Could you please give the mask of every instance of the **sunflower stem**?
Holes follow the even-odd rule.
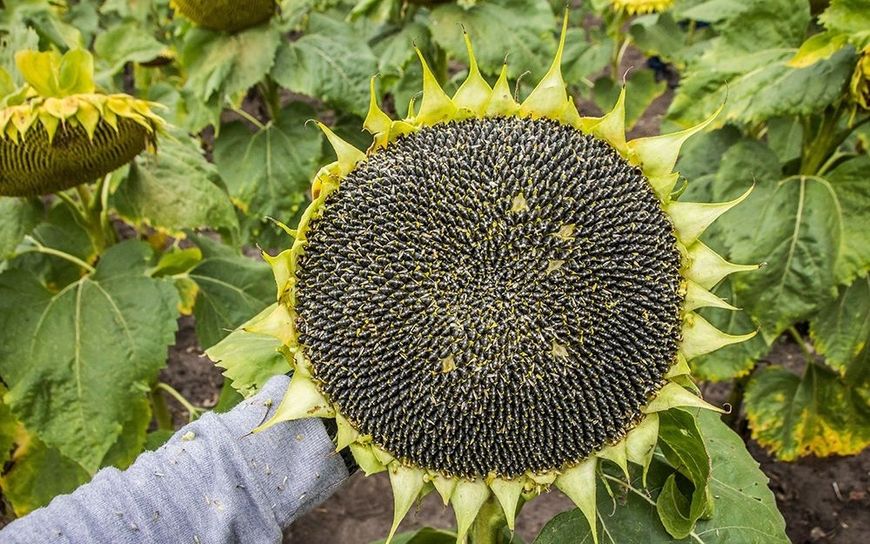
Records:
[[[74,264],[85,270],[89,273],[93,273],[95,271],[94,267],[82,260],[68,253],[45,246],[28,234],[25,238],[26,241],[33,245],[21,251],[18,254],[31,253],[39,253],[58,257]]]
[[[470,544],[508,544],[510,539],[505,536],[510,534],[506,530],[507,522],[500,504],[495,496],[490,496],[488,500],[483,505],[470,530]]]
[[[281,109],[278,87],[272,79],[267,75],[258,85],[259,90],[267,111],[270,120],[274,121],[277,117]]]
[[[848,130],[845,135],[837,133],[837,129],[842,113],[842,108],[839,104],[835,109],[828,108],[821,117],[817,130],[814,135],[805,124],[804,135],[804,142],[800,173],[807,175],[816,175],[848,135]]]
[[[158,382],[155,387],[155,390],[162,390],[171,396],[187,410],[189,422],[192,422],[198,418],[204,410],[196,407],[186,399],[183,395],[170,385],[163,382]]]
[[[172,418],[163,396],[155,386],[150,393],[150,401],[157,426],[160,430],[174,430]]]
[[[800,348],[804,355],[807,364],[811,364],[814,359],[814,355],[807,346],[803,338],[797,329],[793,326],[788,328],[789,334]]]

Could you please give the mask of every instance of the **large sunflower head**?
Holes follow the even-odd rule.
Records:
[[[93,62],[90,53],[82,50],[71,50],[62,56],[56,52],[22,51],[16,54],[16,64],[27,85],[2,98],[0,113],[0,196],[32,196],[54,192],[92,181],[127,163],[145,149],[154,147],[156,135],[163,125],[163,120],[152,111],[154,104],[123,94],[106,95],[96,92],[93,76]]]
[[[366,127],[375,137],[367,153],[355,148],[321,125],[339,159],[321,169],[312,183],[313,201],[295,230],[293,247],[274,257],[265,255],[275,271],[279,303],[273,313],[250,329],[280,337],[295,372],[278,412],[261,430],[281,421],[311,417],[335,417],[338,426],[337,449],[349,448],[366,474],[388,470],[396,499],[394,531],[417,498],[433,487],[456,512],[461,541],[486,501],[500,503],[511,529],[520,496],[529,499],[554,486],[573,499],[595,529],[595,481],[600,461],[610,460],[627,472],[629,462],[647,467],[658,439],[658,412],[680,406],[713,408],[682,385],[689,385],[687,360],[751,336],[724,335],[693,311],[703,306],[731,307],[708,290],[730,273],[757,268],[728,263],[697,240],[706,227],[742,199],[720,204],[677,202],[670,197],[678,176],[673,170],[681,144],[710,121],[678,133],[626,141],[624,125],[624,89],[612,111],[602,117],[581,117],[567,92],[560,70],[565,30],[550,71],[522,103],[514,101],[505,70],[492,88],[480,75],[469,40],[469,76],[452,98],[443,92],[420,54],[424,74],[422,102],[406,119],[392,120],[379,108],[373,91]]]
[[[227,32],[237,32],[261,24],[268,20],[276,13],[278,6],[277,0],[250,0],[246,1],[234,0],[171,0],[170,4],[172,8],[203,28]]]

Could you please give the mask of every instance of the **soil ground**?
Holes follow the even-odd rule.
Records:
[[[807,458],[791,463],[776,462],[750,438],[743,429],[751,453],[768,477],[779,507],[786,521],[788,535],[795,544],[867,544],[870,540],[870,449],[855,457]],[[285,542],[311,544],[366,544],[384,537],[389,530],[392,518],[392,501],[388,478],[383,473],[369,478],[357,474],[334,496],[298,520],[285,534]],[[210,407],[216,404],[223,379],[218,368],[202,355],[196,343],[192,319],[181,319],[176,347],[171,350],[169,365],[160,376],[197,406]],[[529,543],[547,521],[558,513],[572,508],[572,504],[559,493],[551,493],[535,500],[522,511],[517,523],[518,534]],[[453,524],[452,512],[444,508],[435,494],[430,494],[403,523],[401,531],[427,526],[450,528]],[[780,342],[767,357],[768,362],[794,367],[800,357],[800,351],[794,343]],[[714,402],[725,400],[728,389],[718,385],[705,388],[706,396]],[[178,426],[186,423],[187,415],[181,406],[169,401]]]

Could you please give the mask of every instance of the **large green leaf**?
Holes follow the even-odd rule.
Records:
[[[779,460],[790,461],[809,454],[820,456],[856,454],[870,445],[870,382],[866,379],[868,359],[864,361],[863,375],[850,384],[844,383],[835,372],[816,364],[810,364],[801,377],[782,367],[771,366],[755,374],[747,387],[744,403],[753,437],[761,444],[775,452]]]
[[[868,341],[870,341],[870,275],[857,279],[849,287],[841,289],[838,298],[826,307],[822,308],[811,322],[811,336],[818,352],[825,356],[828,364],[839,372],[848,382],[857,383],[857,379],[863,375],[867,375],[870,369],[865,368],[870,362]]]
[[[97,35],[93,45],[95,54],[100,65],[105,65],[109,75],[115,74],[123,69],[127,62],[141,63],[153,60],[166,50],[167,46],[159,41],[141,23],[130,21],[123,24],[116,25]]]
[[[215,145],[214,157],[215,163],[235,203],[246,215],[242,225],[255,239],[262,230],[272,228],[265,223],[265,217],[273,217],[288,224],[306,201],[305,194],[321,162],[321,133],[315,126],[306,126],[305,122],[315,116],[313,110],[297,102],[282,110],[278,117],[261,130],[252,133],[245,123],[238,121],[225,125]]]
[[[849,41],[859,49],[870,43],[870,2],[866,0],[832,0],[829,6],[819,18],[821,22],[828,30],[849,35]]]
[[[823,109],[839,97],[854,65],[854,52],[844,48],[829,58],[803,68],[794,68],[787,65],[796,49],[752,49],[748,52],[737,54],[729,53],[721,57],[706,55],[690,67],[675,96],[668,113],[669,118],[686,127],[697,124],[711,115],[724,103],[724,109],[715,122],[718,126],[731,121],[749,124],[784,115],[813,114]]]
[[[837,281],[842,284],[849,284],[857,276],[865,273],[870,267],[870,215],[867,210],[870,209],[870,183],[868,183],[868,172],[870,172],[870,157],[863,155],[843,163],[823,176],[829,181],[832,190],[837,196],[838,206],[837,211],[842,217],[842,245],[836,268]]]
[[[275,308],[276,304],[273,304],[207,350],[206,355],[219,366],[225,369],[223,375],[232,381],[232,386],[244,396],[248,397],[256,394],[271,377],[289,372],[291,368],[285,357],[279,350],[283,343],[273,336],[251,332],[245,329],[267,317]]]
[[[691,52],[691,48],[686,47],[686,33],[675,20],[672,14],[666,11],[637,17],[631,21],[629,32],[635,45],[649,56],[657,55],[671,62],[685,62],[687,53]]]
[[[699,428],[712,459],[712,474],[710,485],[715,504],[710,519],[701,519],[687,538],[677,541],[667,533],[659,520],[655,507],[655,496],[673,469],[665,465],[659,456],[654,460],[648,477],[651,494],[641,489],[640,477],[633,478],[630,484],[611,482],[610,486],[616,490],[624,489],[625,493],[614,510],[612,499],[599,483],[598,498],[599,542],[603,544],[662,544],[680,542],[699,544],[788,544],[784,520],[776,508],[774,496],[767,486],[767,479],[747,451],[743,440],[723,423],[715,413],[702,412],[699,417]],[[592,538],[587,522],[577,509],[557,516],[542,529],[533,544],[592,544]]]
[[[38,201],[11,197],[0,197],[0,260],[10,257],[14,252],[15,248],[22,240],[26,234],[30,233],[37,224],[43,212],[42,205]]]
[[[841,251],[843,220],[840,203],[828,180],[816,177],[793,176],[780,179],[777,156],[768,148],[757,142],[743,142],[730,149],[723,158],[715,186],[717,200],[733,199],[755,183],[755,189],[748,199],[718,220],[717,228],[729,249],[731,261],[742,263],[767,263],[761,270],[734,276],[733,284],[744,307],[760,326],[769,344],[789,325],[807,317],[835,297],[835,265]]]
[[[271,74],[277,83],[291,91],[307,95],[361,116],[365,116],[369,102],[369,80],[377,71],[377,59],[363,39],[350,24],[317,14],[312,14],[308,32],[296,41],[285,42],[279,49]]]
[[[274,63],[275,53],[281,40],[281,33],[271,25],[262,25],[234,34],[215,32],[194,27],[187,33],[180,57],[182,64],[189,70],[188,79],[185,84],[185,88],[193,91],[200,100],[207,102],[214,96],[218,96],[219,106],[225,97],[234,102],[239,101],[245,92],[260,81],[269,71]]]
[[[221,183],[216,167],[205,160],[196,141],[184,134],[179,133],[173,138],[166,138],[162,141],[159,156],[148,154],[141,155],[130,167],[128,176],[113,194],[113,204],[121,215],[130,222],[160,228],[177,235],[183,230],[205,227],[234,230],[238,229],[238,221],[234,207]]]
[[[169,282],[148,277],[145,273],[152,252],[145,243],[130,241],[111,247],[102,257],[94,272],[54,293],[25,271],[13,270],[0,275],[0,374],[9,388],[5,401],[19,420],[43,441],[92,472],[98,468],[106,453],[117,440],[128,417],[131,396],[149,385],[165,362],[167,346],[173,342],[176,325],[177,293]]]
[[[676,540],[666,532],[656,513],[655,499],[665,480],[674,471],[657,456],[649,470],[649,492],[643,490],[638,476],[629,483],[611,481],[610,487],[626,492],[614,510],[612,500],[603,486],[599,483],[598,496],[598,541],[603,544],[662,544],[678,542],[698,544],[787,544],[789,541],[785,534],[785,523],[777,509],[773,494],[767,487],[767,478],[747,451],[742,439],[724,424],[717,415],[710,412],[700,412],[697,424],[712,459],[713,470],[709,485],[714,499],[712,516],[700,520],[687,538]],[[588,524],[577,509],[557,515],[541,531],[533,544],[592,544],[592,538]]]
[[[467,55],[462,32],[465,27],[473,41],[475,54],[483,72],[493,75],[500,71],[507,53],[510,77],[516,77],[529,70],[533,79],[540,78],[550,66],[555,48],[554,32],[556,28],[554,14],[549,2],[545,0],[495,0],[478,3],[467,9],[451,2],[440,5],[432,10],[430,27],[434,41],[448,52],[452,57],[464,60]]]
[[[792,0],[762,0],[750,2],[743,2],[742,8],[714,25],[721,35],[714,41],[711,55],[721,58],[726,58],[734,54],[758,51],[764,49],[792,48],[800,45],[804,38],[810,19],[809,3],[804,1],[796,2]]]
[[[267,264],[239,254],[233,250],[203,237],[198,237],[194,240],[203,252],[203,260],[189,272],[189,276],[199,287],[194,308],[198,341],[204,347],[213,346],[253,315],[259,312],[274,300],[275,285],[272,276],[271,270]]]

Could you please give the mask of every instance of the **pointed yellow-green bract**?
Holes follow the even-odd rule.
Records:
[[[453,493],[451,500],[457,520],[457,542],[463,542],[466,535],[478,513],[490,495],[490,490],[486,483],[481,479],[473,480],[463,480],[459,480]]]
[[[589,524],[594,543],[598,542],[597,530],[596,479],[597,460],[593,457],[567,470],[556,479],[555,484],[558,489],[568,496],[583,514]]]
[[[492,93],[492,89],[482,76],[479,70],[474,54],[470,38],[467,33],[463,33],[469,57],[469,69],[468,76],[453,96],[453,101],[460,110],[466,111],[472,116],[480,117],[484,114]]]
[[[508,528],[512,531],[514,530],[515,518],[520,497],[522,495],[525,485],[522,479],[516,478],[509,480],[499,478],[495,478],[489,485],[493,493],[497,498],[503,509],[506,519]]]
[[[391,464],[388,470],[389,475],[394,498],[394,517],[391,529],[388,537],[385,543],[389,544],[395,535],[399,525],[413,505],[423,488],[424,483],[423,478],[423,473],[419,469],[406,467],[397,462]]]
[[[688,245],[696,241],[701,234],[719,217],[747,198],[754,187],[748,190],[742,195],[734,200],[722,203],[701,203],[673,201],[667,207],[667,211],[672,219],[679,238],[682,243]]]
[[[576,126],[580,119],[572,98],[568,93],[561,71],[561,64],[567,35],[568,15],[567,9],[563,21],[562,31],[558,48],[552,64],[548,72],[522,104],[519,110],[519,115],[525,117],[539,118],[544,117],[561,121]]]
[[[421,124],[431,125],[451,120],[455,118],[458,109],[449,96],[444,92],[425,60],[421,51],[417,48],[416,51],[421,63],[423,71],[423,95],[420,110],[414,118]]]
[[[680,349],[688,360],[714,351],[731,344],[739,343],[750,339],[755,336],[756,331],[741,335],[730,335],[718,330],[702,317],[696,314],[690,314],[684,319],[683,336],[683,342]]]

